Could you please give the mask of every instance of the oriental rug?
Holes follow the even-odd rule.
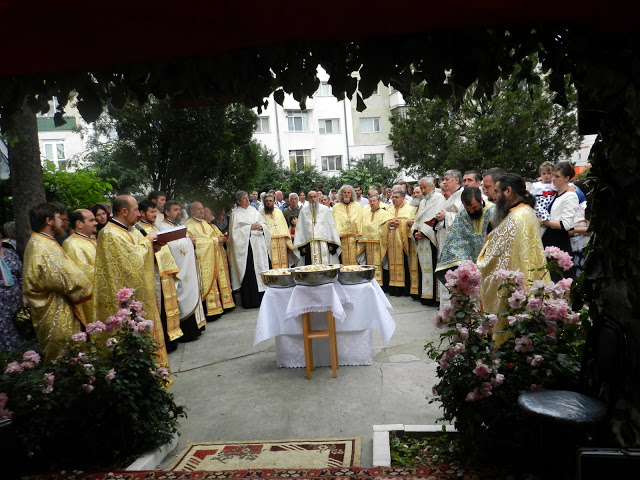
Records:
[[[476,470],[472,468],[454,465],[441,465],[421,468],[382,467],[364,468],[357,467],[333,469],[269,469],[218,471],[117,471],[105,473],[67,473],[32,475],[23,476],[22,480],[239,480],[246,479],[254,480],[258,479],[281,480],[456,480],[495,480],[508,478],[489,471]]]
[[[361,437],[347,438],[287,440],[275,440],[240,442],[208,443],[191,443],[179,454],[177,459],[169,469],[175,471],[205,471],[259,469],[288,469],[311,468],[315,469],[349,467],[358,466],[360,462],[361,446]]]

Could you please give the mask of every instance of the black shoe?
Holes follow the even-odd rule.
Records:
[[[236,307],[234,307],[227,309],[223,310],[223,315],[230,313],[234,311]]]
[[[173,351],[177,350],[178,346],[176,341],[170,341],[165,343],[166,349],[168,353],[175,352]]]
[[[218,315],[214,315],[208,316],[207,315],[206,320],[209,324],[209,322],[213,322],[219,319],[222,315],[223,314],[216,314]]]

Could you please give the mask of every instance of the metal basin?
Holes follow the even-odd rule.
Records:
[[[365,270],[347,272],[341,271],[339,272],[338,279],[341,284],[349,284],[347,285],[365,283],[370,282],[374,278],[376,269],[378,267],[371,265],[360,265]]]
[[[273,274],[267,273],[271,271],[260,272],[264,284],[268,287],[275,288],[289,288],[295,286],[295,283],[291,274],[286,275],[278,274]],[[291,269],[280,269],[282,270],[291,271]]]
[[[326,284],[335,280],[338,274],[341,265],[332,265],[330,269],[318,271],[308,271],[300,270],[305,267],[299,267],[292,269],[292,275],[295,282],[297,285],[313,286]]]

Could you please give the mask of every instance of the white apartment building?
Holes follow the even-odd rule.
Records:
[[[80,133],[80,127],[88,127],[73,104],[66,105],[64,118],[67,123],[61,126],[56,127],[54,123],[54,116],[57,106],[57,101],[55,98],[50,102],[51,108],[46,114],[37,116],[37,124],[40,147],[40,151],[43,162],[47,160],[54,162],[59,169],[66,170],[70,168],[72,160],[78,159],[85,155],[86,147],[86,143],[83,136]]]
[[[352,162],[365,158],[375,158],[388,167],[396,165],[394,154],[389,137],[391,126],[389,118],[392,114],[399,113],[405,104],[400,93],[392,90],[380,83],[376,92],[365,101],[367,108],[362,112],[357,112],[355,100],[339,100],[332,94],[331,87],[328,83],[329,76],[322,68],[318,67],[318,75],[321,85],[314,97],[307,100],[306,107],[303,111],[299,103],[286,93],[282,107],[270,95],[267,109],[259,113],[258,127],[253,137],[270,150],[292,170],[297,166],[313,166],[325,174],[334,175],[341,170],[350,168]]]

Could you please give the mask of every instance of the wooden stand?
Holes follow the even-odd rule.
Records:
[[[337,379],[337,369],[339,369],[336,336],[335,318],[330,310],[327,314],[328,329],[324,330],[311,330],[311,313],[302,313],[303,339],[305,354],[306,379],[311,379],[311,371],[315,369],[313,357],[313,351],[312,340],[315,338],[329,338],[331,357],[332,377]]]

